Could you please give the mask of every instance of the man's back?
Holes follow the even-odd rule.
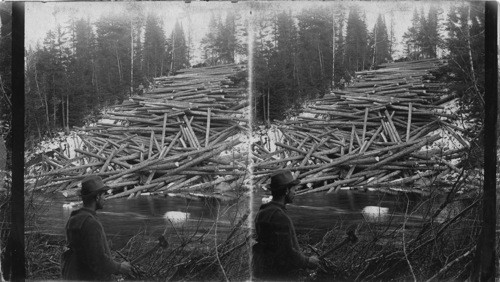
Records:
[[[70,249],[69,253],[65,254],[63,269],[63,279],[80,280],[110,280],[111,274],[120,272],[120,263],[114,262],[112,258],[105,234],[102,226],[96,217],[95,211],[84,208],[72,212],[66,226],[66,233],[68,245]]]
[[[262,205],[256,217],[255,222],[257,238],[257,243],[253,248],[253,266],[254,274],[257,278],[277,280],[283,279],[288,280],[296,278],[296,272],[297,268],[307,267],[309,264],[307,257],[301,254],[299,249],[293,224],[291,220],[286,213],[284,205],[276,202],[270,202],[270,203]]]

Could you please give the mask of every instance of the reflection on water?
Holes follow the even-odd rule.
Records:
[[[369,222],[382,222],[387,220],[389,216],[389,208],[385,207],[375,206],[365,206],[362,211],[362,214],[365,220]]]
[[[166,212],[164,216],[163,216],[167,223],[170,223],[175,226],[179,226],[186,222],[190,217],[190,213],[188,213],[177,211],[168,211],[170,212]]]
[[[204,201],[173,197],[154,197],[149,196],[129,199],[114,199],[106,202],[104,210],[98,211],[98,215],[102,222],[108,236],[112,239],[124,240],[142,231],[156,237],[165,232],[175,235],[175,230],[189,232],[196,228],[202,231],[213,230],[213,223],[217,220],[219,227],[224,226],[228,227],[236,220],[236,216],[242,216],[246,211],[246,204],[223,205],[216,201]],[[288,213],[294,222],[296,229],[304,231],[315,230],[322,232],[334,228],[340,224],[362,222],[366,221],[383,224],[390,221],[400,222],[405,221],[409,224],[419,225],[425,217],[430,216],[442,202],[442,198],[436,197],[424,199],[417,195],[404,195],[396,196],[373,192],[362,192],[341,190],[332,194],[318,193],[308,194],[296,197],[293,205],[287,205]],[[72,204],[62,198],[45,198],[46,206],[36,226],[46,233],[63,235],[65,224],[69,217],[72,210],[80,208],[78,204]],[[462,201],[456,201],[447,206],[438,217],[438,221],[443,221],[454,216],[470,204]],[[262,198],[269,196],[263,191],[257,191],[254,196],[252,204],[255,216],[262,202]]]
[[[287,205],[288,214],[294,222],[296,229],[306,232],[311,231],[324,231],[334,228],[340,224],[364,222],[384,223],[392,221],[398,222],[407,221],[407,224],[421,224],[424,217],[430,216],[435,209],[440,205],[443,199],[440,197],[435,197],[431,199],[425,199],[418,195],[391,195],[374,192],[367,192],[343,190],[333,193],[313,193],[295,197],[293,204]],[[450,218],[449,216],[457,213],[455,209],[460,210],[464,208],[464,203],[457,201],[446,207],[440,215],[440,219]],[[259,190],[255,195],[253,203],[254,210],[257,210],[262,203],[262,199],[268,196],[265,191]]]
[[[188,233],[195,228],[206,230],[210,229],[216,220],[220,226],[228,225],[245,213],[245,205],[221,203],[215,200],[194,200],[178,197],[152,197],[148,196],[129,199],[122,198],[106,201],[103,210],[97,211],[97,215],[101,221],[110,240],[123,244],[131,237],[140,232],[145,232],[155,237],[165,232],[176,235],[176,229],[181,228],[183,232]],[[37,201],[42,203],[36,227],[44,233],[64,235],[64,227],[72,211],[81,208],[81,204],[74,204],[62,197],[48,198],[39,195]],[[224,228],[220,228],[220,233],[224,232]]]

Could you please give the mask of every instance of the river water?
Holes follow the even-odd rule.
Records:
[[[287,204],[288,213],[294,223],[298,233],[310,233],[313,235],[321,236],[327,231],[335,228],[341,225],[358,224],[365,222],[377,223],[382,225],[391,222],[399,222],[406,221],[407,226],[414,225],[421,225],[424,215],[428,212],[430,207],[435,207],[440,204],[439,199],[425,201],[416,209],[418,204],[421,204],[423,199],[418,195],[398,195],[398,196],[375,192],[366,192],[343,190],[333,193],[315,193],[298,196],[295,197],[293,204]],[[459,208],[464,205],[458,202],[451,205],[441,213],[438,220],[443,220],[457,213]],[[259,192],[254,199],[253,207],[256,212],[262,203],[261,199],[266,196],[264,192]]]
[[[171,239],[179,234],[189,234],[194,231],[200,233],[213,233],[214,221],[218,222],[218,234],[226,234],[236,220],[242,216],[246,210],[244,204],[238,203],[220,203],[215,200],[196,200],[179,197],[164,197],[141,196],[131,199],[122,198],[105,201],[104,209],[98,211],[97,215],[101,221],[109,240],[115,243],[114,248],[120,248],[133,236],[141,232],[147,234],[152,238],[158,238],[159,235],[164,234]],[[37,202],[36,230],[46,234],[65,236],[64,227],[72,211],[80,208],[81,206],[67,200],[61,196],[49,198],[38,195],[33,202]]]
[[[115,199],[107,201],[103,210],[98,211],[98,215],[110,239],[118,244],[116,248],[124,245],[128,239],[139,232],[145,232],[155,238],[160,234],[174,235],[179,232],[191,232],[196,229],[201,233],[213,228],[213,223],[217,220],[220,234],[226,233],[239,217],[247,211],[247,205],[240,203],[223,203],[213,200],[195,200],[177,197],[140,196],[132,199]],[[342,191],[335,193],[314,193],[296,197],[294,203],[287,206],[288,213],[294,222],[298,233],[311,232],[320,236],[330,229],[342,224],[348,224],[366,222],[374,222],[382,224],[390,221],[395,222],[407,221],[407,225],[419,225],[430,207],[437,207],[440,203],[439,199],[425,201],[417,210],[416,205],[422,203],[420,196],[403,195],[397,196],[373,192]],[[64,226],[70,215],[71,211],[81,206],[74,206],[62,196],[49,198],[38,196],[36,202],[44,204],[39,205],[36,224],[37,229],[47,234],[64,235]],[[442,212],[439,219],[443,220],[457,213],[466,206],[461,202],[455,202]],[[264,191],[258,191],[253,198],[252,207],[256,213],[266,195]]]

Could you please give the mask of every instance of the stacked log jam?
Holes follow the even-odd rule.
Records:
[[[246,89],[246,72],[244,66],[234,64],[220,66],[179,70],[174,76],[162,77],[154,79],[154,87],[141,96],[133,96],[112,110],[106,112],[101,120],[94,125],[81,128],[79,136],[83,144],[82,148],[75,149],[77,156],[71,159],[59,153],[53,158],[43,157],[49,170],[35,176],[39,180],[34,188],[43,191],[60,191],[67,196],[75,195],[78,190],[78,184],[85,177],[91,175],[99,175],[110,188],[109,198],[131,196],[143,193],[176,193],[193,194],[201,197],[210,195],[225,199],[230,199],[236,196],[246,174],[246,158],[244,140],[246,133],[247,121],[245,117],[245,108],[248,104]]]
[[[452,124],[456,117],[453,113],[445,113],[442,104],[454,98],[443,83],[437,82],[433,74],[444,62],[437,60],[424,60],[385,64],[378,70],[356,72],[355,82],[343,90],[335,90],[307,106],[299,116],[279,123],[278,127],[283,137],[275,143],[277,149],[272,152],[262,144],[254,143],[252,147],[255,165],[254,170],[254,183],[258,185],[264,184],[272,174],[284,168],[291,169],[301,182],[303,189],[298,191],[297,195],[323,191],[331,192],[340,189],[374,189],[389,193],[408,192],[427,194],[432,183],[436,184],[444,175],[460,171],[451,161],[458,158],[469,145],[455,130],[462,130]],[[445,133],[455,139],[456,146],[452,149],[436,145]]]

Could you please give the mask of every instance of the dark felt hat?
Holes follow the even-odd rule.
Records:
[[[300,181],[295,179],[294,178],[290,170],[286,170],[277,173],[271,176],[271,184],[270,182],[269,188],[271,191],[283,189],[296,185],[300,183]]]
[[[96,195],[101,192],[105,192],[109,187],[105,185],[104,184],[100,176],[88,176],[82,180],[82,185],[80,194],[82,197],[85,196]]]

